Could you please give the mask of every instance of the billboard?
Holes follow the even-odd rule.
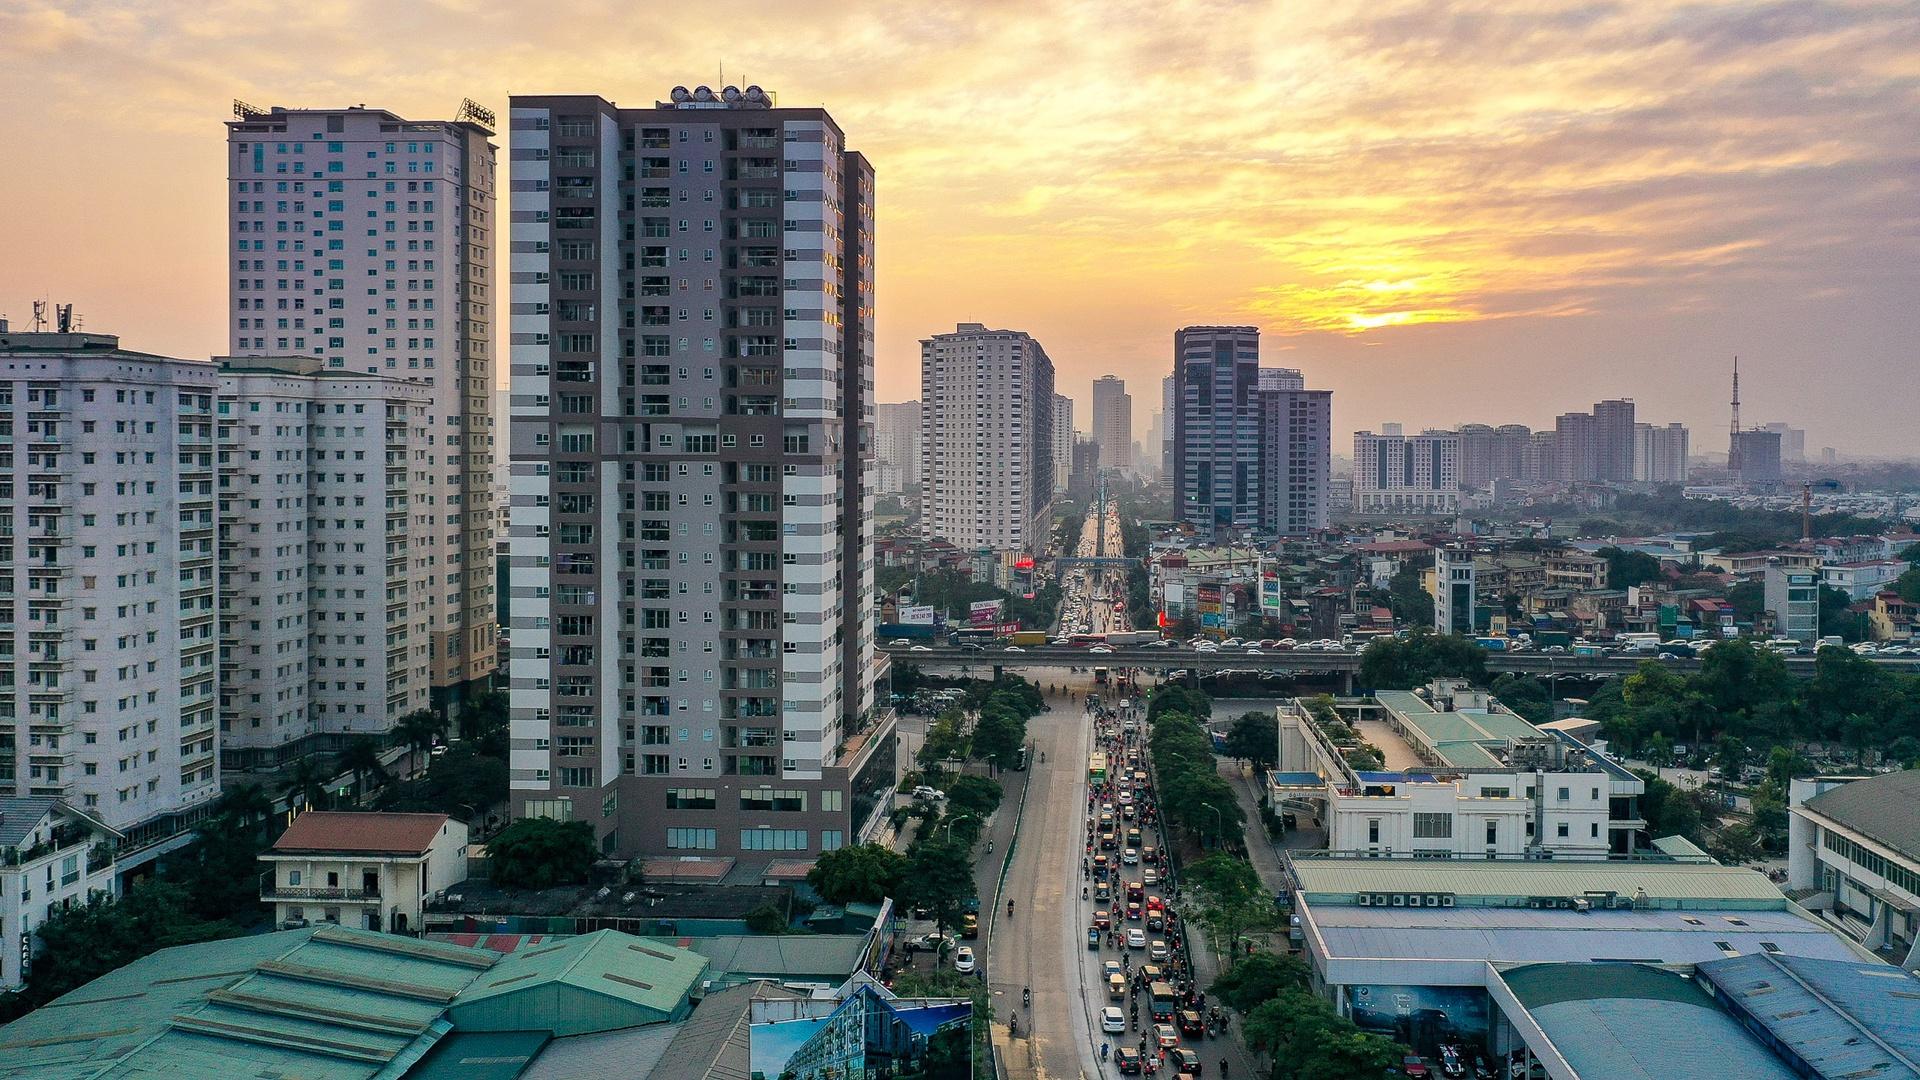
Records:
[[[869,985],[859,985],[843,999],[754,1000],[749,1016],[749,1060],[752,1080],[969,1080],[972,1076],[972,1001],[963,999],[915,999],[886,997]]]
[[[903,605],[898,608],[898,622],[902,624],[919,625],[933,625],[934,608],[929,605],[921,605],[913,606]]]
[[[992,625],[999,621],[1003,604],[1003,600],[996,599],[974,602],[969,607],[969,623],[976,626],[983,625]]]
[[[1348,987],[1352,1020],[1364,1030],[1385,1034],[1418,1050],[1429,1050],[1439,1042],[1455,1036],[1476,1041],[1488,1034],[1489,1000],[1484,988],[1357,984]]]

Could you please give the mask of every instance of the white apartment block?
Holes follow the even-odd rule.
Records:
[[[219,434],[221,559],[221,728],[228,769],[272,768],[288,758],[337,748],[347,736],[385,734],[404,714],[429,707],[432,671],[427,606],[415,601],[425,569],[413,556],[410,544],[422,532],[410,526],[419,486],[414,462],[427,451],[418,441],[434,403],[429,387],[397,376],[327,368],[319,357],[220,358]]]
[[[1656,483],[1686,483],[1689,475],[1689,430],[1684,424],[1674,423],[1662,426],[1636,422],[1633,429],[1633,481]]]
[[[1052,456],[1054,471],[1054,491],[1063,493],[1070,483],[1073,445],[1075,436],[1073,424],[1073,399],[1067,395],[1055,394],[1053,399]]]
[[[954,332],[922,340],[923,483],[922,520],[927,538],[948,540],[962,549],[1025,552],[1046,539],[1043,518],[1051,504],[1055,471],[1053,460],[1054,369],[1041,343],[1023,331],[990,329],[979,323],[960,323]],[[1102,467],[1110,465],[1102,445]]]
[[[896,402],[876,405],[874,428],[874,446],[876,461],[875,494],[899,494],[919,485],[921,462],[921,411],[919,401]]]
[[[113,335],[0,333],[0,773],[6,794],[56,798],[128,835],[131,850],[179,834],[177,819],[215,798],[219,789],[215,433],[217,373],[213,365],[121,350]]]
[[[1390,425],[1387,433],[1356,432],[1354,438],[1354,512],[1364,514],[1402,514],[1441,515],[1457,513],[1459,506],[1461,438],[1457,432],[1431,431],[1411,436],[1397,432],[1398,425]]]
[[[1259,390],[1261,453],[1261,527],[1281,536],[1299,536],[1326,529],[1328,519],[1328,488],[1331,477],[1331,390],[1304,390],[1300,373],[1286,369],[1261,369]]]
[[[60,800],[47,797],[0,795],[0,938],[10,944],[0,951],[0,990],[20,989],[31,967],[38,943],[33,937],[37,928],[63,910],[85,904],[96,895],[114,896],[118,890],[114,846],[124,837],[96,818],[76,810]]]
[[[419,416],[412,449],[414,496],[410,524],[416,606],[429,628],[429,678],[438,699],[452,702],[494,671],[496,625],[493,489],[493,241],[496,207],[491,114],[469,103],[458,120],[417,122],[374,108],[256,110],[242,105],[228,125],[229,246],[232,253],[230,351],[235,356],[306,356],[321,359],[328,370],[406,378],[428,388],[433,403]]]

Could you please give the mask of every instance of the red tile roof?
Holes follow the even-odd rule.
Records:
[[[449,819],[445,814],[310,811],[297,817],[273,845],[274,851],[394,853],[417,854],[427,851]]]

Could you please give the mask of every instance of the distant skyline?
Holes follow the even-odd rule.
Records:
[[[656,7],[618,13],[578,0],[520,6],[449,0],[399,6],[342,0],[290,7],[238,0],[144,7],[15,0],[0,10],[0,135],[14,151],[0,167],[0,311],[24,327],[34,297],[76,303],[89,329],[120,334],[126,347],[198,358],[225,351],[224,126],[234,97],[263,107],[367,104],[419,119],[448,119],[467,96],[505,115],[508,93],[604,91],[622,102],[650,103],[678,83],[760,83],[789,105],[825,105],[877,168],[879,398],[916,395],[919,339],[967,320],[1032,332],[1056,360],[1059,386],[1088,417],[1092,379],[1113,372],[1136,394],[1135,437],[1144,437],[1180,325],[1247,322],[1263,328],[1263,364],[1302,368],[1309,386],[1334,390],[1334,429],[1516,422],[1536,427],[1607,397],[1634,397],[1644,420],[1689,424],[1697,453],[1724,452],[1730,358],[1741,356],[1744,418],[1805,427],[1808,451],[1912,457],[1920,290],[1920,20],[1906,2],[1567,2],[1520,0],[1483,11],[1438,3],[1309,6],[1200,0],[857,6],[807,1],[730,10],[724,27]],[[495,288],[496,341],[506,341],[506,295]]]

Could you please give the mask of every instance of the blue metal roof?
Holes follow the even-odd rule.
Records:
[[[1269,782],[1277,786],[1300,787],[1324,787],[1326,781],[1316,773],[1308,772],[1271,771],[1268,775]]]
[[[1810,1075],[1832,1079],[1870,1076],[1877,1080],[1920,1080],[1920,978],[1899,968],[1874,963],[1825,960],[1763,953],[1698,964],[1696,973],[1722,1003],[1787,1056],[1805,1064]]]

